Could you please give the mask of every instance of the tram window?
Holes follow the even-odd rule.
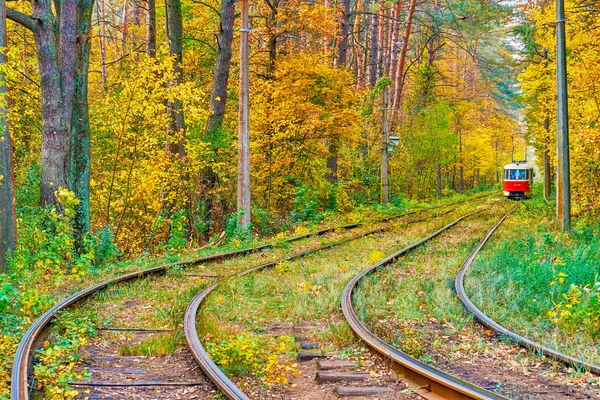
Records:
[[[513,180],[524,180],[528,179],[528,170],[518,170],[514,169],[516,170],[507,170],[508,174],[508,179]]]

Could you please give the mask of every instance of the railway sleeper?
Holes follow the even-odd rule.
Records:
[[[371,374],[367,372],[351,372],[329,371],[319,371],[316,375],[317,382],[321,384],[326,383],[346,381],[351,382],[364,381],[368,380],[372,378]]]
[[[329,358],[335,356],[335,354],[329,353],[324,353],[320,351],[309,351],[307,352],[299,352],[298,355],[298,361],[301,362],[305,362],[310,361],[314,359],[320,359]]]
[[[317,369],[321,371],[339,370],[350,369],[355,369],[358,367],[357,363],[351,361],[343,360],[321,360],[317,362]]]
[[[364,396],[373,396],[390,395],[396,392],[393,388],[378,386],[366,386],[362,387],[356,386],[340,386],[335,386],[335,391],[337,395],[341,397]]]

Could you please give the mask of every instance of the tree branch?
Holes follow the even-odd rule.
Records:
[[[6,14],[7,18],[19,24],[32,31],[35,31],[36,27],[36,20],[33,18],[20,12],[7,7],[6,10]]]

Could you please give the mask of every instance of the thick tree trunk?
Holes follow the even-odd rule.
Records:
[[[0,273],[5,271],[7,264],[7,253],[15,249],[17,242],[16,207],[14,180],[14,165],[12,153],[12,143],[8,128],[7,118],[8,112],[7,108],[6,83],[6,78],[4,74],[0,74],[0,128],[1,132],[0,137]],[[6,48],[7,44],[6,35],[6,6],[4,0],[0,0],[0,47]],[[6,62],[6,57],[3,51],[0,55],[0,66],[4,66]]]
[[[61,209],[53,193],[59,188],[68,188],[68,181],[70,162],[70,128],[62,118],[66,115],[72,116],[70,110],[63,109],[63,92],[59,62],[59,57],[55,33],[58,29],[57,22],[51,11],[51,5],[49,0],[33,1],[33,18],[37,20],[34,31],[34,35],[37,47],[37,53],[40,72],[40,83],[42,94],[42,144],[40,192],[42,206],[56,206]]]
[[[79,249],[84,235],[90,232],[90,140],[88,94],[88,81],[89,59],[91,46],[90,35],[91,17],[93,9],[93,0],[79,0],[79,8],[77,13],[76,46],[74,90],[73,97],[73,109],[71,129],[71,154],[70,187],[80,202],[76,209],[75,222],[75,235],[76,245]]]
[[[249,109],[248,105],[249,91],[249,7],[248,0],[241,0],[240,70],[239,114],[238,131],[238,159],[237,200],[238,226],[245,229],[250,228],[251,218],[250,158],[249,119]]]
[[[222,0],[220,14],[220,25],[217,39],[218,49],[216,64],[213,77],[213,84],[210,103],[210,111],[208,119],[206,131],[209,132],[222,129],[222,120],[224,115],[228,86],[232,53],[233,30],[233,26],[235,18],[235,8],[236,0]]]
[[[403,37],[403,41],[399,57],[399,60],[395,75],[395,80],[394,99],[392,108],[395,114],[397,112],[400,106],[401,98],[404,85],[404,70],[410,35],[413,18],[416,6],[416,0],[411,0],[409,11]]]
[[[169,44],[170,55],[174,57],[173,64],[173,77],[171,84],[175,86],[181,82],[182,74],[182,38],[183,34],[181,0],[166,0],[167,10],[167,37]],[[171,121],[167,136],[166,147],[168,152],[172,154],[177,154],[181,157],[185,156],[184,138],[185,132],[185,126],[183,110],[181,100],[176,98],[168,103]]]
[[[80,240],[89,230],[89,127],[87,94],[90,42],[90,30],[93,0],[64,0],[55,8],[59,20],[53,14],[53,7],[50,0],[40,0],[32,2],[32,17],[8,9],[10,18],[31,30],[35,37],[40,75],[40,83],[42,94],[42,147],[40,189],[42,206],[55,206],[61,210],[54,194],[58,188],[71,188],[80,201],[75,218],[76,239]]]

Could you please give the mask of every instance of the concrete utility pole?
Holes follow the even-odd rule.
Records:
[[[543,157],[544,167],[543,165],[544,171],[544,199],[548,202],[550,198],[551,186],[551,180],[550,163],[548,143],[548,137],[544,141],[544,150]],[[547,116],[544,120],[544,127],[548,135],[549,133],[549,119]]]
[[[387,91],[388,89],[386,85],[383,89],[383,119],[382,126],[383,134],[382,151],[381,174],[381,193],[380,202],[383,206],[383,204],[387,204],[389,199],[388,166],[388,149],[389,143],[388,120],[388,98]]]
[[[6,77],[2,74],[0,77],[0,273],[6,267],[7,261],[6,256],[7,252],[16,248],[17,240],[14,177],[14,166],[12,154],[12,144],[8,128],[7,117],[8,108],[6,92]],[[0,47],[6,48],[7,44],[6,35],[6,5],[5,0],[0,0]],[[5,54],[0,54],[0,64],[6,63],[6,58]]]
[[[557,86],[557,122],[556,126],[557,134],[557,175],[556,179],[557,187],[557,218],[560,229],[564,231],[571,229],[570,211],[571,207],[570,188],[569,142],[568,125],[568,111],[566,55],[564,0],[556,0],[557,17],[556,24],[556,35],[557,47],[556,64]]]
[[[549,201],[551,194],[551,176],[550,167],[549,148],[548,141],[549,143],[550,126],[550,122],[548,116],[544,120],[544,128],[546,132],[546,137],[544,141],[544,151],[543,155],[544,169],[544,200]],[[548,50],[544,48],[543,53],[543,57],[547,67],[548,61]],[[546,115],[548,112],[546,109]]]
[[[241,0],[240,59],[240,80],[238,146],[238,180],[237,209],[239,216],[238,225],[243,228],[248,228],[251,221],[250,196],[250,151],[249,128],[249,33],[249,11],[248,0]]]

